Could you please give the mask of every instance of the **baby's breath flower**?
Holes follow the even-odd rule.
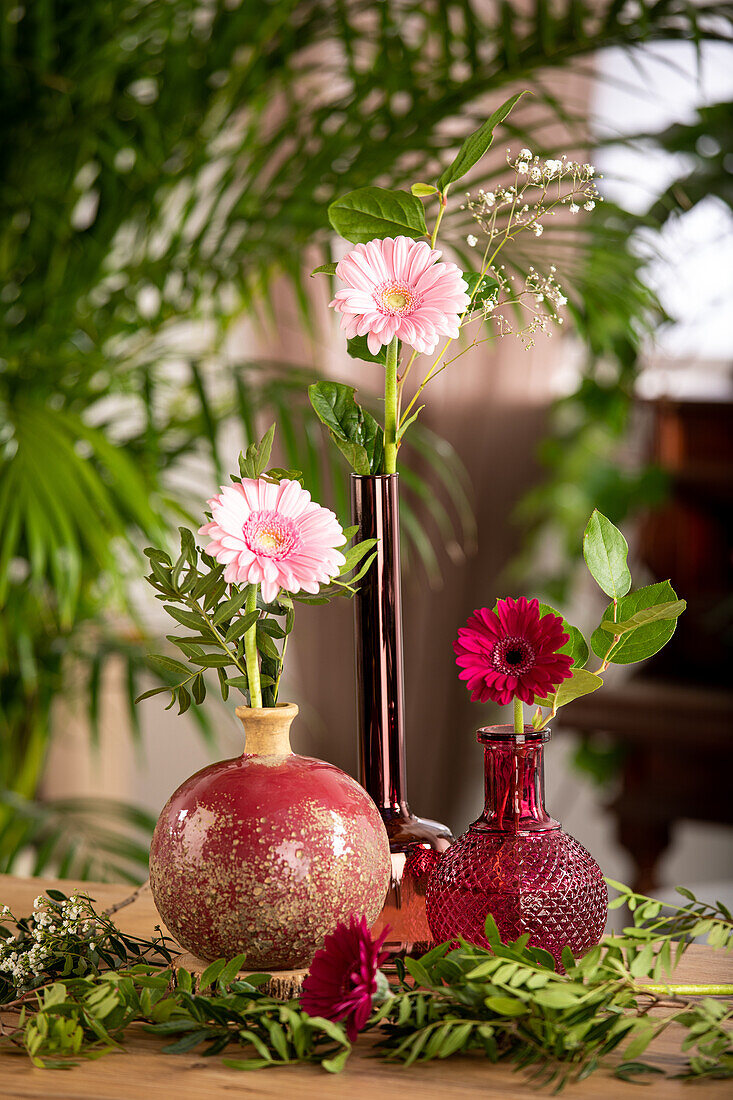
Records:
[[[569,210],[571,214],[577,214],[580,208],[578,204],[572,202],[569,206]]]
[[[470,247],[475,247],[478,242],[477,236],[470,234],[466,237],[467,243]]]
[[[593,200],[589,200],[583,204],[585,210],[592,211],[595,207],[595,203]]]

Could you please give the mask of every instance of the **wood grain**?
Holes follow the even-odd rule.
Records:
[[[362,1037],[343,1074],[334,1077],[315,1067],[303,1066],[250,1072],[235,1071],[222,1065],[222,1055],[207,1060],[199,1054],[161,1055],[159,1040],[133,1028],[125,1052],[82,1063],[68,1071],[36,1070],[23,1054],[0,1051],[0,1100],[29,1100],[33,1098],[79,1100],[220,1100],[235,1095],[245,1098],[280,1098],[285,1094],[296,1100],[370,1100],[390,1093],[404,1100],[471,1100],[534,1100],[539,1092],[508,1066],[493,1066],[476,1054],[404,1069],[376,1062],[373,1057],[374,1038]],[[0,905],[7,903],[19,915],[31,909],[34,898],[50,885],[69,893],[75,886],[93,896],[101,909],[116,903],[130,891],[126,886],[106,885],[0,876]],[[733,959],[704,947],[691,947],[678,968],[679,980],[690,982],[733,982]],[[562,1095],[572,1100],[640,1100],[639,1086],[625,1084],[601,1070],[578,1086],[570,1086]],[[731,1096],[730,1082],[707,1082],[690,1085],[680,1080],[656,1078],[653,1083],[654,1097],[664,1100],[723,1100]],[[148,937],[160,922],[148,891],[114,916],[124,931]],[[651,1049],[647,1060],[673,1074],[685,1064],[679,1051],[680,1031],[670,1028]]]

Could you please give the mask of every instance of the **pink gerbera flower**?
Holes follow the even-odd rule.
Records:
[[[205,551],[225,565],[224,578],[229,583],[261,584],[263,599],[269,603],[275,599],[279,589],[317,593],[320,585],[338,574],[345,561],[344,555],[335,548],[347,540],[334,513],[312,501],[310,494],[297,481],[285,480],[275,485],[262,479],[243,479],[241,483],[221,488],[220,494],[208,501],[213,520],[199,529],[199,534],[211,537]]]
[[[389,930],[387,926],[374,941],[364,916],[358,921],[352,915],[349,925],[340,922],[333,933],[325,938],[324,946],[316,953],[304,982],[300,1001],[302,1009],[311,1016],[317,1016],[336,1021],[346,1021],[346,1030],[350,1041],[354,1042],[360,1030],[364,1028],[372,1012],[373,997],[378,987],[377,978],[379,969],[387,959],[388,952],[380,950]]]
[[[569,636],[563,631],[563,618],[551,613],[540,615],[538,600],[517,599],[498,600],[496,612],[487,608],[477,609],[464,627],[458,630],[458,640],[454,642],[457,664],[462,670],[458,676],[465,681],[474,701],[486,702],[490,699],[499,704],[508,704],[515,696],[530,705],[535,698],[545,698],[557,688],[561,681],[571,676],[572,658],[557,652],[568,640]]]
[[[338,290],[330,305],[342,314],[341,326],[349,339],[366,335],[369,349],[374,355],[396,336],[419,352],[432,353],[441,336],[458,337],[459,319],[469,304],[468,286],[459,268],[454,263],[438,262],[441,254],[426,243],[400,236],[357,245],[337,266],[336,275],[347,284],[347,289]]]

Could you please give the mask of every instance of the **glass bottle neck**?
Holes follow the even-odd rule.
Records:
[[[544,744],[549,738],[549,731],[536,732],[532,727],[525,727],[525,737],[521,740],[515,738],[512,726],[500,726],[483,729],[478,732],[478,741],[484,745],[485,801],[484,811],[473,827],[479,830],[506,833],[519,833],[541,831],[559,828],[558,823],[551,818],[544,807]]]

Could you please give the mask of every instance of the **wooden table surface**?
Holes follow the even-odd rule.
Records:
[[[24,1054],[0,1051],[0,1100],[41,1097],[48,1100],[213,1100],[236,1095],[246,1098],[293,1098],[371,1100],[391,1094],[404,1100],[483,1097],[492,1100],[529,1100],[539,1093],[508,1065],[493,1065],[475,1054],[405,1068],[374,1061],[369,1036],[361,1038],[342,1075],[330,1075],[315,1065],[245,1072],[224,1068],[221,1055],[204,1059],[198,1054],[160,1055],[161,1041],[141,1032],[130,1036],[125,1053],[108,1054],[98,1060],[86,1061],[67,1071],[36,1069]],[[103,909],[129,895],[130,887],[38,879],[24,879],[0,875],[0,907],[7,903],[19,917],[31,910],[34,898],[50,885],[69,893],[76,887],[90,894]],[[733,958],[706,947],[690,947],[677,971],[681,982],[733,981]],[[569,1086],[562,1095],[572,1100],[640,1100],[640,1086],[627,1084],[600,1070],[579,1085]],[[671,1100],[721,1100],[732,1095],[730,1081],[691,1083],[654,1077],[653,1096]],[[114,917],[126,932],[149,937],[159,920],[148,891]],[[680,1031],[670,1028],[644,1058],[673,1074],[684,1064],[679,1051]],[[238,1056],[232,1047],[228,1057]]]

